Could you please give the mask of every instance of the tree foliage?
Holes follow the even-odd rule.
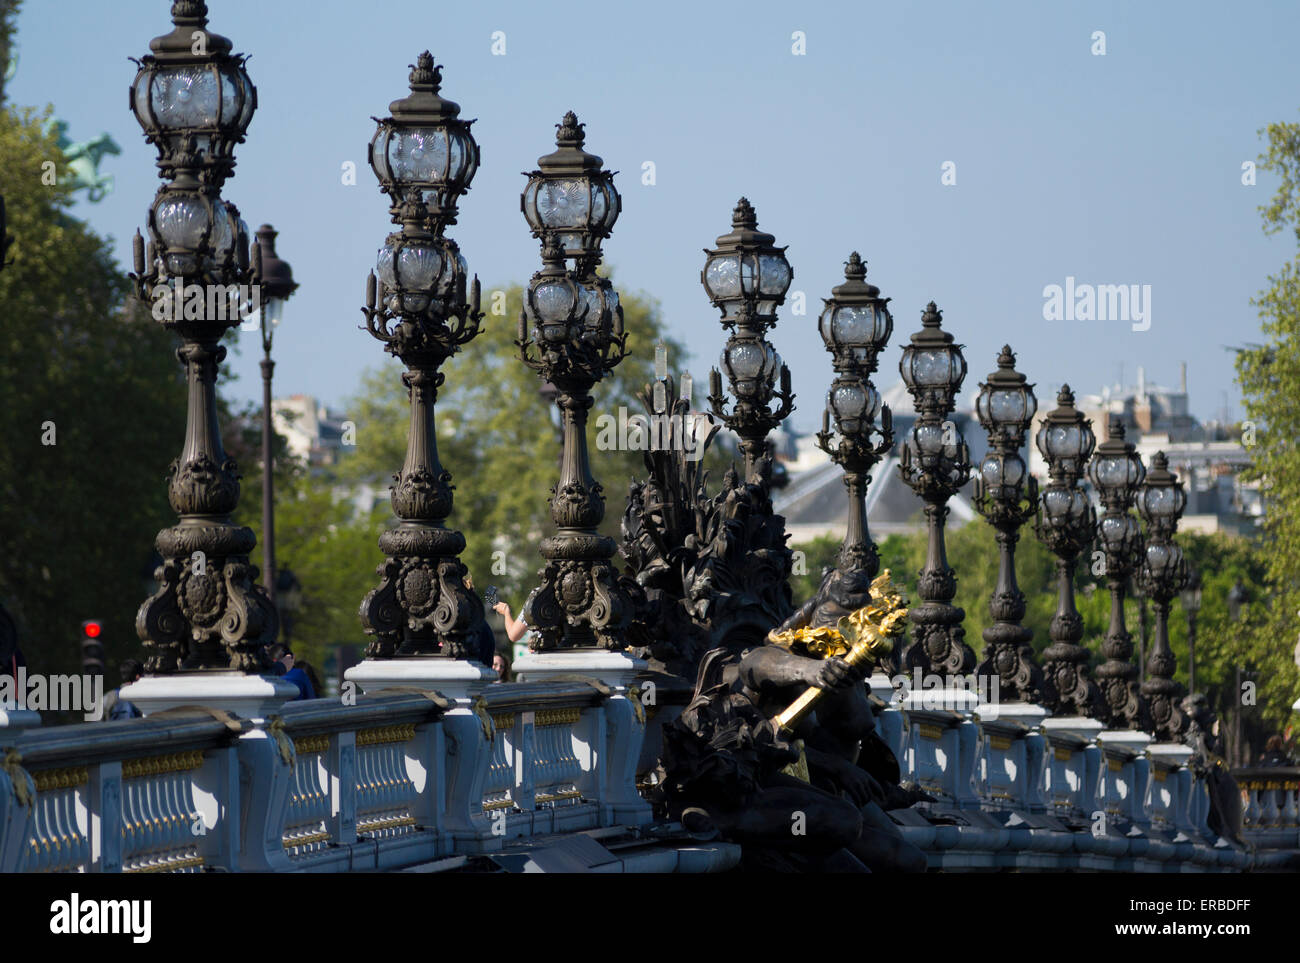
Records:
[[[174,356],[174,339],[128,296],[128,284],[112,259],[109,243],[71,215],[66,162],[52,135],[41,132],[46,114],[9,108],[0,110],[0,160],[9,231],[15,239],[8,266],[0,273],[0,546],[0,599],[17,621],[21,646],[33,671],[64,672],[78,670],[80,622],[91,617],[103,620],[110,683],[116,684],[115,662],[140,650],[134,624],[135,611],[146,595],[154,534],[172,518],[166,502],[165,468],[180,451],[184,422],[184,375]]]
[[[485,291],[485,317],[480,334],[442,367],[447,381],[439,391],[436,410],[439,455],[455,486],[453,512],[447,524],[465,534],[468,547],[462,556],[480,590],[493,583],[517,613],[541,566],[537,543],[553,528],[547,501],[559,474],[559,438],[554,405],[540,396],[541,379],[520,361],[513,343],[523,288],[516,283],[502,290],[504,298]],[[594,389],[588,432],[593,475],[604,488],[607,509],[602,531],[616,538],[630,478],[646,474],[640,452],[597,447],[597,421],[603,414],[618,418],[620,405],[631,415],[643,410],[635,395],[654,377],[654,346],[662,339],[668,348],[670,370],[683,370],[685,348],[665,334],[657,303],[643,295],[623,294],[622,298],[630,355]],[[357,427],[356,453],[340,465],[340,481],[374,484],[384,490],[403,462],[410,414],[399,362],[392,359],[365,374],[360,391],[347,408]],[[373,542],[366,555],[371,567],[383,559]],[[372,573],[357,599],[376,581]]]
[[[1291,232],[1297,248],[1254,300],[1268,343],[1240,350],[1236,357],[1237,379],[1242,388],[1245,412],[1255,431],[1250,476],[1260,481],[1267,499],[1262,554],[1267,566],[1263,580],[1252,586],[1263,602],[1248,632],[1241,634],[1241,645],[1261,674],[1261,697],[1267,689],[1278,709],[1266,717],[1280,724],[1286,716],[1279,708],[1300,696],[1300,674],[1292,658],[1300,625],[1300,449],[1296,446],[1300,433],[1300,123],[1272,123],[1261,132],[1267,139],[1267,150],[1260,158],[1260,168],[1277,176],[1279,184],[1270,202],[1260,207],[1265,233]]]

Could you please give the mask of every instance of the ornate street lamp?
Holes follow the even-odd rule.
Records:
[[[1130,509],[1147,473],[1133,444],[1126,440],[1122,416],[1111,414],[1108,423],[1107,440],[1099,445],[1089,467],[1089,476],[1098,493],[1103,510],[1096,532],[1106,563],[1107,584],[1111,595],[1110,623],[1102,650],[1106,660],[1096,671],[1109,713],[1109,729],[1147,729],[1147,706],[1139,691],[1138,666],[1133,662],[1134,646],[1125,624],[1124,603],[1126,586],[1141,558],[1143,547],[1140,525]]]
[[[570,111],[559,126],[558,151],[539,160],[540,170],[531,175],[523,196],[523,212],[542,243],[543,268],[531,278],[519,319],[516,343],[521,360],[555,390],[563,427],[561,472],[549,507],[558,532],[543,540],[540,552],[545,561],[540,584],[524,606],[524,618],[537,633],[536,651],[584,649],[621,650],[625,645],[623,634],[631,615],[631,601],[621,587],[613,564],[614,541],[596,531],[605,513],[602,489],[591,474],[586,429],[592,388],[627,356],[622,307],[610,282],[594,273],[600,257],[600,241],[608,236],[618,212],[617,194],[599,158],[581,151],[584,127]],[[566,268],[566,256],[575,258],[575,269]]]
[[[1188,626],[1188,689],[1190,694],[1195,694],[1195,647],[1197,614],[1201,606],[1202,596],[1202,582],[1199,570],[1191,570],[1187,582],[1180,595]]]
[[[1181,550],[1173,540],[1186,500],[1184,489],[1174,473],[1169,471],[1167,458],[1162,451],[1155,454],[1144,485],[1137,495],[1137,507],[1146,525],[1145,551],[1140,575],[1155,607],[1155,625],[1145,680],[1140,689],[1150,705],[1151,733],[1160,742],[1179,742],[1189,721],[1180,704],[1185,691],[1173,678],[1176,665],[1169,641],[1168,620],[1171,600],[1186,584],[1188,566]]]
[[[774,246],[774,236],[758,231],[755,210],[742,196],[733,212],[733,231],[717,238],[717,248],[710,251],[700,278],[712,303],[720,309],[723,328],[731,332],[719,361],[736,401],[728,413],[719,370],[711,369],[709,400],[713,414],[739,437],[746,481],[758,481],[766,488],[770,483],[771,461],[767,456],[768,434],[794,410],[789,371],[763,334],[776,324],[775,309],[781,304],[794,276],[782,249]],[[770,407],[773,399],[779,402],[775,410]]]
[[[130,101],[147,139],[157,147],[162,185],[148,215],[149,248],[138,231],[133,244],[136,296],[152,304],[153,315],[183,339],[178,355],[187,370],[189,384],[185,446],[170,475],[169,500],[181,523],[160,532],[155,543],[164,560],[155,573],[158,589],[139,609],[136,628],[146,647],[146,674],[167,674],[182,670],[236,670],[252,674],[270,666],[264,648],[277,634],[277,614],[248,559],[256,541],[250,529],[230,523],[240,493],[237,467],[224,451],[218,425],[215,380],[226,350],[219,342],[226,329],[239,323],[243,288],[251,281],[247,230],[219,196],[219,188],[234,167],[233,146],[242,140],[257,99],[243,67],[243,56],[232,55],[230,41],[206,31],[206,6],[198,0],[177,0],[172,9],[174,31],[151,42],[152,54],[142,59]]]
[[[876,370],[878,356],[892,332],[892,319],[887,308],[889,298],[881,298],[879,289],[865,281],[867,270],[858,253],[853,251],[845,265],[845,282],[832,289],[832,298],[826,299],[818,326],[828,351],[832,353],[836,377],[828,393],[822,429],[817,435],[817,445],[842,467],[849,500],[848,525],[837,565],[841,573],[860,573],[864,592],[879,571],[879,560],[876,546],[869,536],[865,504],[870,469],[890,450],[893,442],[892,417],[888,406],[881,404],[879,395],[868,376]],[[879,429],[874,426],[878,410],[882,419]]]
[[[370,155],[383,190],[398,201],[395,221],[401,224],[378,251],[376,271],[368,276],[364,327],[408,368],[401,378],[407,387],[411,413],[405,460],[389,493],[398,525],[380,534],[379,546],[387,558],[378,570],[382,582],[361,601],[360,616],[364,631],[373,638],[366,648],[367,659],[432,656],[463,660],[474,659],[477,632],[484,615],[481,599],[464,585],[467,570],[458,557],[465,547],[464,536],[444,524],[453,509],[451,477],[439,460],[434,406],[445,377],[439,367],[480,332],[480,282],[469,282],[468,267],[455,242],[441,235],[473,173],[473,164],[464,178],[439,181],[443,168],[418,166],[414,144],[460,143],[463,157],[478,155],[467,125],[455,118],[456,109],[445,109],[444,130],[429,111],[408,122],[400,109],[403,103],[417,102],[436,91],[438,73],[426,51],[410,74],[412,97],[393,104],[393,117],[380,121]],[[425,199],[432,191],[438,206],[431,211]]]
[[[1075,408],[1073,392],[1065,384],[1058,394],[1057,405],[1046,417],[1037,434],[1035,443],[1048,464],[1049,484],[1042,490],[1039,511],[1035,521],[1038,537],[1056,557],[1059,603],[1050,625],[1051,644],[1044,650],[1044,705],[1056,715],[1075,715],[1095,718],[1106,711],[1098,686],[1088,677],[1088,650],[1079,644],[1083,634],[1083,623],[1074,601],[1074,576],[1078,556],[1092,544],[1095,527],[1095,511],[1085,491],[1078,485],[1096,443],[1090,420]]]
[[[479,165],[480,151],[469,129],[474,121],[460,120],[458,104],[439,97],[442,66],[436,66],[430,52],[424,51],[418,57],[409,74],[410,95],[390,103],[390,117],[377,120],[378,127],[368,150],[368,160],[391,202],[390,213],[396,222],[403,204],[416,191],[426,205],[430,229],[440,237],[446,226],[456,223],[457,203],[468,189]]]
[[[975,654],[964,641],[964,610],[951,604],[956,588],[955,574],[947,563],[944,533],[948,499],[967,483],[971,468],[969,450],[956,424],[947,419],[968,369],[959,344],[955,344],[952,335],[941,329],[942,315],[932,300],[922,314],[922,330],[912,335],[899,363],[900,374],[913,398],[918,416],[901,451],[900,473],[904,481],[924,501],[928,533],[927,558],[919,579],[918,594],[923,602],[908,612],[914,627],[913,639],[903,652],[903,667],[950,676],[967,674],[975,667]]]
[[[271,358],[272,342],[275,330],[282,321],[284,303],[299,286],[293,279],[290,265],[278,257],[275,248],[276,231],[265,223],[258,229],[253,250],[253,283],[260,285],[259,311],[260,315],[260,330],[264,356],[260,364],[263,383],[262,441],[263,469],[263,582],[271,598],[275,602],[278,585],[275,563],[273,469],[274,465],[273,441],[272,378],[274,363]]]
[[[602,158],[584,151],[585,127],[570,110],[557,127],[556,150],[540,158],[521,197],[521,209],[535,237],[546,247],[553,241],[562,251],[564,257],[575,259],[577,273],[586,276],[600,263],[602,241],[609,236],[621,210],[621,199],[613,183],[614,172],[604,170]]]
[[[231,40],[207,30],[207,9],[204,0],[174,0],[171,11],[174,30],[151,41],[151,54],[134,61],[140,67],[130,92],[130,106],[145,133],[147,141],[157,147],[160,176],[171,177],[182,167],[202,172],[202,179],[219,189],[235,167],[234,146],[242,142],[257,105],[256,90],[245,71],[245,55],[233,54]],[[196,163],[182,157],[188,157],[187,141],[202,155]]]
[[[978,674],[999,677],[999,697],[1004,700],[1036,702],[1042,698],[1042,673],[1035,661],[1030,643],[1033,631],[1020,625],[1026,611],[1026,600],[1017,583],[1015,569],[1015,548],[1022,524],[1034,517],[1038,496],[1037,481],[1029,475],[1019,452],[1038,406],[1036,398],[1025,376],[1015,370],[1015,356],[1009,345],[1004,345],[997,360],[998,368],[983,381],[976,405],[977,415],[989,438],[989,449],[976,476],[975,507],[995,529],[999,552],[998,580],[988,606],[995,623],[982,632],[987,646],[984,659],[977,668]]]

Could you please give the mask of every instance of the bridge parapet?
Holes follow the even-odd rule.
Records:
[[[635,759],[618,760],[618,751],[637,752],[640,744],[611,738],[610,731],[643,726],[645,720],[624,698],[611,710],[610,689],[595,679],[484,686],[466,709],[434,692],[389,688],[349,704],[322,699],[286,704],[281,713],[255,722],[218,710],[186,706],[140,719],[30,730],[0,729],[0,871],[329,871],[404,868],[454,855],[498,851],[508,840],[618,825],[636,785],[615,785],[635,778]],[[609,711],[633,715],[610,726]]]

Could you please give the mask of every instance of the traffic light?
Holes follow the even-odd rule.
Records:
[[[84,674],[104,674],[104,649],[101,637],[102,631],[102,623],[97,619],[82,621],[82,638],[81,642],[83,670]]]

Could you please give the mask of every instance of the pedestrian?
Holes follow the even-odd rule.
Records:
[[[510,606],[503,601],[499,601],[494,607],[494,611],[502,615],[507,637],[512,644],[519,642],[529,630],[527,621],[522,616],[518,619],[513,618]]]
[[[511,661],[503,652],[497,651],[494,655],[492,665],[493,670],[497,673],[499,683],[511,681],[510,677],[511,671]]]
[[[310,678],[302,669],[295,666],[295,656],[285,645],[277,643],[271,647],[270,652],[271,658],[284,668],[282,674],[285,680],[295,685],[299,691],[299,695],[292,701],[314,699],[316,695]]]
[[[492,666],[496,647],[495,634],[484,618],[475,628],[475,636],[473,640],[466,640],[472,642],[472,649],[476,661],[485,666]],[[473,591],[474,587],[471,575],[465,574],[464,583],[467,589]]]

